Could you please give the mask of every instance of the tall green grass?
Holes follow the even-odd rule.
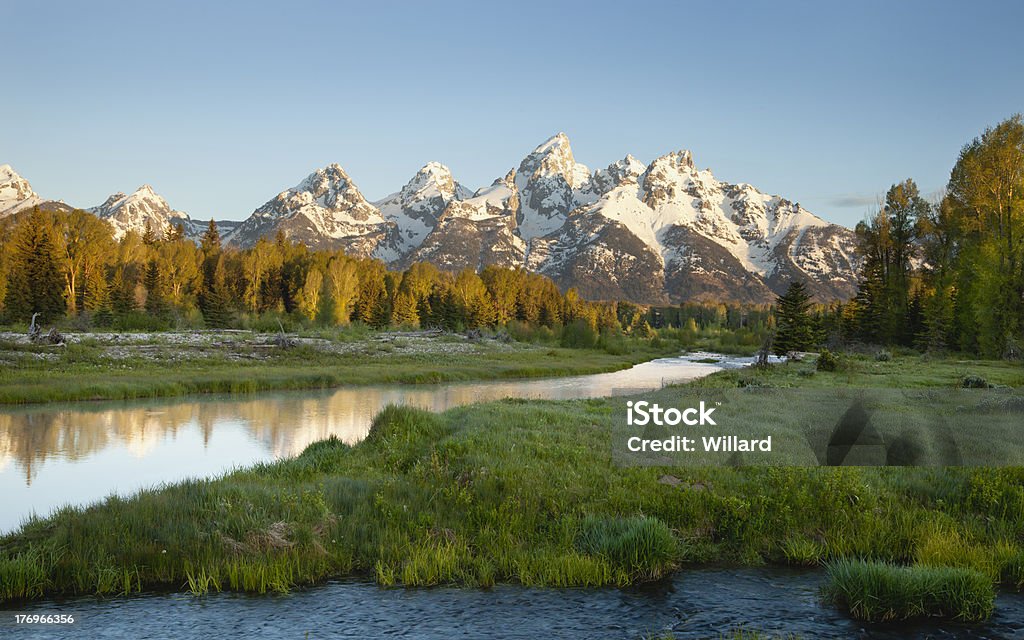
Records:
[[[899,566],[883,562],[871,562],[860,560],[839,560],[828,564],[827,569],[829,581],[823,591],[827,599],[848,609],[852,617],[871,622],[881,622],[926,617],[943,617],[970,622],[984,620],[991,616],[994,607],[995,589],[989,577],[978,571],[956,567]]]
[[[576,538],[576,546],[582,553],[603,559],[626,570],[631,579],[657,579],[669,571],[677,554],[677,541],[669,528],[662,522],[654,518],[637,516],[627,518],[589,516],[581,520]]]

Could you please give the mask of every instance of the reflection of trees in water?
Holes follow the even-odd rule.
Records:
[[[53,459],[81,460],[113,446],[121,446],[137,457],[152,455],[162,442],[188,429],[194,429],[201,436],[204,448],[209,447],[216,431],[230,427],[241,428],[275,458],[296,455],[312,442],[334,435],[351,445],[365,437],[374,416],[388,403],[409,404],[436,411],[482,399],[480,390],[470,385],[452,388],[404,389],[359,388],[338,390],[330,394],[308,397],[274,396],[248,400],[175,402],[158,406],[46,410],[0,413],[0,470],[13,462],[23,470],[26,481],[30,483],[40,468]],[[510,388],[495,387],[484,395],[500,397],[511,395]]]
[[[113,446],[121,446],[137,457],[151,456],[165,440],[189,429],[196,429],[202,440],[204,449],[209,448],[216,432],[234,428],[245,432],[275,458],[297,455],[311,443],[334,435],[352,445],[364,438],[375,415],[387,404],[407,404],[434,411],[475,402],[525,395],[533,397],[576,397],[593,394],[595,388],[563,382],[557,389],[542,381],[415,387],[347,388],[309,395],[273,395],[250,399],[183,401],[165,401],[161,405],[109,407],[95,406],[77,410],[63,409],[0,413],[0,470],[13,461],[23,470],[27,482],[31,482],[40,467],[52,459],[81,460]],[[590,380],[602,380],[603,376],[593,376]]]
[[[144,457],[154,450],[164,438],[176,435],[181,428],[192,421],[195,405],[173,405],[156,410],[144,408],[127,408],[79,411],[63,410],[47,410],[0,414],[0,469],[13,461],[22,468],[27,482],[31,482],[40,467],[50,459],[81,460],[114,444],[120,444],[137,457]]]

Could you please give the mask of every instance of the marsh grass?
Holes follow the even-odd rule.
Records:
[[[823,591],[825,598],[838,605],[846,608],[853,617],[870,622],[880,622],[927,617],[944,617],[968,622],[984,620],[991,616],[994,604],[995,589],[989,577],[976,570],[955,567],[901,566],[883,562],[872,562],[860,560],[838,560],[827,565],[828,582]]]

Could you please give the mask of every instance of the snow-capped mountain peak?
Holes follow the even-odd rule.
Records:
[[[144,233],[147,224],[157,236],[161,236],[173,225],[182,225],[189,234],[192,230],[192,221],[186,213],[175,210],[148,184],[143,184],[132,193],[127,195],[121,192],[112,195],[101,205],[87,209],[92,213],[109,222],[113,228],[115,238],[121,239],[129,230],[140,234]]]
[[[374,208],[366,200],[340,164],[333,163],[311,173],[296,186],[283,192],[262,207],[256,212],[278,215],[288,215],[297,211],[309,214],[317,207],[333,214],[344,213],[359,221],[366,221],[378,215]]]
[[[520,210],[517,216],[518,234],[526,241],[552,232],[563,225],[568,212],[595,199],[591,184],[590,169],[575,160],[568,137],[563,133],[559,133],[538,146],[520,163],[515,179],[515,185],[519,193]]]
[[[395,233],[389,245],[377,248],[377,256],[393,260],[418,248],[436,225],[438,220],[450,203],[471,197],[471,192],[456,181],[448,167],[438,162],[429,162],[417,172],[401,190],[375,203],[384,218],[395,225]]]
[[[539,180],[547,177],[558,176],[562,178],[570,188],[575,189],[581,188],[590,178],[590,170],[584,165],[576,162],[572,151],[570,142],[566,134],[560,132],[535,148],[520,164],[518,172],[525,184],[532,180]]]
[[[41,204],[42,200],[33,190],[28,181],[23,178],[8,164],[0,165],[0,217],[8,215],[29,207]]]
[[[419,202],[439,197],[446,200],[463,199],[469,196],[471,192],[456,181],[448,167],[438,162],[429,162],[416,173],[413,177],[402,189],[398,195],[403,205],[413,205]]]
[[[370,256],[393,234],[394,224],[386,221],[377,207],[369,203],[342,167],[336,162],[314,171],[292,188],[283,191],[254,211],[252,215],[225,237],[228,243],[244,246],[252,245],[261,237],[272,236],[280,232],[293,241],[303,242],[312,248],[339,248],[356,255]]]
[[[611,164],[606,169],[595,171],[592,180],[593,190],[598,195],[602,195],[616,187],[626,184],[637,184],[641,175],[647,170],[647,166],[628,153],[624,158]]]

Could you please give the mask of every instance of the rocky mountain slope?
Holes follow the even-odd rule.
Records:
[[[170,225],[182,225],[187,237],[198,240],[207,228],[208,222],[193,221],[186,213],[175,210],[150,185],[143,185],[129,195],[119,192],[112,195],[102,204],[85,210],[108,222],[112,227],[115,238],[120,239],[130,230],[142,235],[148,225],[159,238],[170,229]],[[0,170],[0,218],[25,212],[36,206],[46,210],[72,211],[74,207],[61,201],[41,198],[33,190],[29,182],[16,173],[10,165],[1,165]],[[241,223],[234,221],[219,221],[218,226],[222,234],[229,233]]]

